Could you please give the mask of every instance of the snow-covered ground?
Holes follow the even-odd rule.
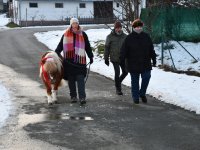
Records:
[[[0,84],[0,111],[1,109],[0,118],[0,127],[2,127],[4,123],[4,122],[9,115],[9,112],[11,104],[9,92],[5,87],[1,85],[1,81]]]
[[[176,105],[188,110],[196,112],[198,114],[200,114],[200,79],[199,77],[184,75],[186,74],[178,74],[170,72],[166,72],[156,67],[154,67],[152,71],[152,77],[148,88],[147,93],[155,97],[164,102]],[[170,42],[174,45],[174,49],[171,50],[172,56],[174,60],[177,69],[185,70],[195,70],[200,72],[200,43],[196,43],[180,42],[198,61],[197,63],[193,63],[194,61],[192,57],[176,42],[172,41]],[[49,49],[54,50],[59,42],[62,35],[65,31],[48,31],[50,32],[36,33],[35,35],[39,41],[47,45]],[[94,63],[91,66],[91,71],[96,72],[103,75],[114,79],[114,72],[112,64],[108,67],[104,64],[104,60],[95,53]],[[90,41],[92,47],[95,43],[95,42],[99,40],[105,40],[106,36],[110,33],[110,29],[92,29],[86,31]],[[160,59],[161,51],[161,44],[155,45],[155,49],[157,54],[159,55],[157,59],[159,65],[161,63]],[[130,76],[127,76],[123,82],[126,86],[131,86]],[[171,60],[168,59],[169,55],[168,51],[165,51],[165,63],[171,64]]]
[[[11,20],[8,18],[6,18],[6,14],[0,14],[0,29],[8,28],[4,25],[9,24],[7,23]]]
[[[11,104],[9,92],[9,90],[1,84],[1,78],[0,80],[0,111],[1,109],[0,118],[0,128],[2,127],[6,119],[9,115],[9,112]],[[9,22],[9,21],[8,17],[7,19],[5,14],[1,14],[0,17],[0,29],[8,28],[4,26]]]

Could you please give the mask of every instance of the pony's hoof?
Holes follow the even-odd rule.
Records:
[[[47,104],[50,106],[52,106],[54,104],[51,102]]]
[[[59,99],[56,98],[55,100],[53,97],[52,102],[54,103]]]
[[[53,102],[56,104],[59,104],[57,100]]]

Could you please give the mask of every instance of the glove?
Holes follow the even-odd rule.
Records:
[[[93,58],[90,58],[90,64],[94,63],[93,62]]]
[[[153,67],[156,67],[156,60],[153,60]]]
[[[109,60],[105,60],[105,63],[108,67],[109,65]]]

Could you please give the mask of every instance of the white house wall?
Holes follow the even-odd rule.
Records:
[[[141,10],[142,8],[146,8],[146,0],[142,0],[140,5],[139,8],[139,14],[141,14]]]
[[[115,2],[113,2],[113,12],[116,18],[117,16],[118,19],[122,19],[122,13],[123,11],[121,6],[117,7],[117,3]]]
[[[123,10],[121,6],[119,7],[118,8],[116,4],[118,3],[116,1],[115,3],[113,2],[114,13],[117,18],[121,19],[124,17],[122,15],[123,11],[127,11],[125,10]],[[142,0],[139,2],[141,2],[139,6],[139,16],[141,14],[141,10],[142,8],[146,8],[146,0]],[[134,5],[133,8],[134,10]]]
[[[146,0],[141,0],[141,8],[146,8]]]
[[[45,20],[62,20],[68,17],[93,17],[93,13],[92,15],[93,9],[93,3],[85,2],[86,4],[86,8],[79,8],[79,3],[70,2],[64,3],[63,4],[63,8],[55,8],[55,2],[38,2],[38,8],[30,8],[29,6],[29,2],[25,1],[22,3],[21,4],[21,20],[23,21],[27,20],[28,21],[32,20],[36,21]]]
[[[25,1],[13,0],[13,11],[14,19],[13,19],[15,23],[19,24],[19,21],[42,21],[40,20],[49,21],[58,21],[66,19],[64,18],[75,17],[89,17],[93,18],[94,9],[93,5],[93,1],[79,1],[81,2],[75,1],[61,1],[63,0],[57,1],[39,1],[35,0],[31,1]],[[29,5],[30,2],[34,3],[38,3],[38,7],[36,8],[30,8]],[[63,3],[63,8],[55,8],[55,3]],[[112,12],[116,15],[115,16],[121,19],[122,18],[121,14],[115,11]],[[114,10],[117,9],[121,10],[123,8],[117,7],[116,6],[116,2],[113,2],[113,6]],[[86,7],[87,8],[79,8],[79,3],[85,3]],[[21,9],[18,8],[20,7]]]
[[[3,9],[3,0],[0,0],[0,11],[4,10]]]

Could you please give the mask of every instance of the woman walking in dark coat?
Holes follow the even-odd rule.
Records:
[[[70,26],[63,35],[55,51],[59,56],[62,51],[63,51],[64,55],[64,78],[68,80],[68,84],[70,92],[71,100],[72,103],[76,103],[77,101],[76,83],[77,81],[79,99],[81,104],[85,104],[86,102],[85,84],[84,80],[86,75],[87,70],[86,65],[86,56],[85,52],[90,59],[90,64],[94,63],[93,62],[93,55],[88,38],[85,32],[81,30],[78,19],[76,18],[71,18],[70,22]]]
[[[122,46],[120,56],[121,61],[123,61],[126,59],[128,71],[130,72],[131,76],[132,97],[135,104],[139,104],[139,96],[142,100],[142,102],[147,103],[146,92],[151,76],[151,75],[152,66],[151,59],[154,67],[156,64],[156,55],[154,49],[153,44],[151,39],[147,33],[143,32],[142,27],[143,27],[143,23],[140,19],[136,19],[132,24],[133,30],[133,32],[127,36]],[[139,82],[140,74],[142,79],[141,85],[140,87]]]

